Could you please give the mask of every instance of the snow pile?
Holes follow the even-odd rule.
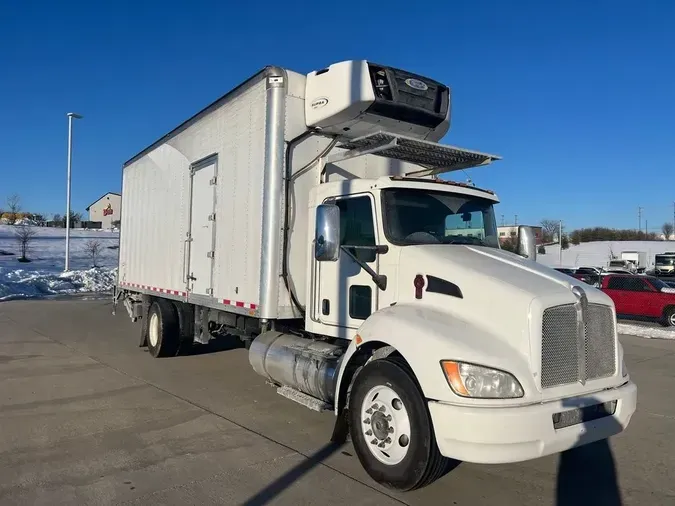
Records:
[[[67,274],[63,272],[65,253],[65,229],[34,227],[36,234],[30,243],[27,255],[31,261],[27,263],[18,263],[20,250],[15,237],[16,228],[12,226],[0,225],[0,301],[16,299],[49,297],[59,295],[68,295],[92,292],[106,292],[112,290],[115,281],[119,241],[119,232],[83,230],[71,230],[70,270]],[[92,268],[93,260],[87,246],[88,241],[97,241],[102,247],[97,259],[98,268]]]
[[[675,339],[675,328],[662,328],[645,326],[636,324],[618,323],[617,328],[617,332],[620,334],[626,334],[651,339]]]
[[[20,269],[10,270],[0,267],[0,301],[31,298],[39,298],[58,295],[69,295],[81,293],[100,292],[107,292],[112,290],[116,277],[116,269],[93,268],[86,270],[71,271],[59,274],[47,271],[33,271]]]

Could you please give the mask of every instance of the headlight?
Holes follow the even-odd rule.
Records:
[[[462,397],[483,398],[518,398],[524,395],[522,387],[513,375],[503,371],[482,366],[460,362],[450,361],[442,361],[441,365],[448,382],[454,393]]]

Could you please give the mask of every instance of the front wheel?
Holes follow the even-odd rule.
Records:
[[[357,375],[353,384],[349,402],[350,433],[357,456],[367,473],[377,482],[392,489],[407,491],[425,486],[442,476],[448,467],[449,461],[440,454],[434,435],[432,423],[427,406],[420,389],[408,365],[398,356],[369,362]]]
[[[667,326],[671,327],[675,327],[675,307],[668,307],[664,312],[664,316],[663,323]]]

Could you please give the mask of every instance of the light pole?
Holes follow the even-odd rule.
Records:
[[[73,119],[81,119],[84,117],[76,113],[67,113],[68,121],[68,143],[67,166],[67,193],[66,197],[67,201],[66,220],[66,235],[65,258],[65,265],[64,270],[69,271],[70,230],[71,195],[71,175],[72,153],[72,129]]]
[[[563,223],[561,219],[559,222],[559,263],[562,267],[562,237]]]

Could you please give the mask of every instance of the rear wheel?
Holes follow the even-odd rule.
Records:
[[[668,307],[664,312],[664,323],[666,326],[675,327],[675,307]]]
[[[157,299],[152,304],[149,310],[148,317],[148,328],[147,343],[148,349],[154,357],[162,357],[175,355],[177,351],[179,343],[179,327],[176,309],[172,303],[163,299]]]
[[[390,488],[405,491],[425,486],[442,476],[448,467],[449,461],[440,454],[435,440],[431,419],[423,396],[414,376],[405,362],[399,356],[369,362],[357,375],[351,391],[349,403],[350,433],[355,450],[362,465],[374,480]]]

